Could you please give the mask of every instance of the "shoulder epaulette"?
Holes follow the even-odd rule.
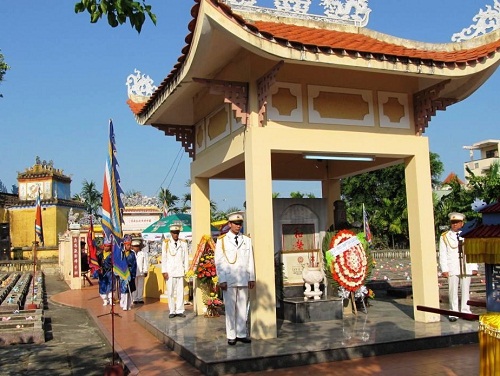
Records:
[[[449,231],[446,231],[442,233],[441,236],[445,236],[448,232]]]
[[[187,243],[187,240],[185,239],[179,239],[179,241]]]
[[[220,239],[221,239],[225,237],[227,235],[225,234],[221,235],[217,238]]]
[[[165,238],[163,241],[166,243],[168,243],[170,240],[170,238]]]

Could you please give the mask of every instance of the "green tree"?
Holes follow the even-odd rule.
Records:
[[[180,211],[183,213],[189,213],[191,210],[191,193],[185,193],[182,197],[181,202],[181,206]]]
[[[104,15],[107,19],[107,21],[110,26],[115,27],[129,21],[131,25],[139,34],[146,19],[146,14],[156,26],[156,15],[151,10],[151,6],[146,4],[145,0],[140,1],[130,0],[83,0],[75,3],[75,13],[87,12],[90,16],[91,23],[97,23]]]
[[[496,161],[487,169],[483,175],[477,176],[467,167],[468,178],[471,194],[474,198],[478,198],[489,204],[500,200],[500,165],[498,161]]]
[[[7,188],[4,183],[0,180],[0,193],[7,193]]]
[[[100,217],[100,213],[102,205],[102,194],[97,188],[95,182],[91,181],[84,180],[82,184],[82,188],[80,193],[73,196],[73,199],[79,201],[83,203],[88,214]]]
[[[444,196],[438,201],[435,203],[434,212],[434,216],[436,235],[437,236],[441,233],[443,228],[446,228],[449,224],[448,214],[451,212],[460,212],[464,214],[468,220],[476,218],[480,215],[472,209],[472,204],[474,200],[474,193],[459,182],[457,176],[455,179],[449,182],[450,192]]]
[[[10,69],[10,68],[4,60],[4,56],[1,52],[0,55],[0,83],[3,82],[4,78],[4,76],[7,70]],[[0,98],[4,96],[1,93],[0,92]]]
[[[407,206],[406,195],[404,165],[400,164],[391,167],[370,172],[347,178],[342,180],[342,198],[346,202],[348,222],[352,223],[362,218],[362,209],[363,203],[369,216],[370,227],[376,242],[384,245],[402,242],[408,243],[408,235]],[[437,153],[430,153],[431,184],[436,187],[439,183],[439,178],[443,171],[443,165]]]
[[[166,204],[169,212],[176,213],[180,211],[179,209],[176,205],[179,200],[179,197],[175,195],[167,188],[161,188],[159,193],[157,197],[159,201],[162,205]]]
[[[290,193],[290,197],[293,198],[315,198],[315,195],[312,193],[303,193],[299,191],[294,191]]]

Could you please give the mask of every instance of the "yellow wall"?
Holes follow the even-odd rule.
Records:
[[[4,223],[9,222],[8,210],[4,208],[0,208],[0,223]]]
[[[35,221],[35,206],[31,207],[10,209],[9,212],[10,231],[12,247],[31,247],[35,237],[34,223]],[[52,205],[47,207],[42,205],[42,219],[45,247],[58,247],[58,234],[65,232],[68,226],[68,215],[70,208]],[[74,213],[84,213],[81,209],[74,209]]]

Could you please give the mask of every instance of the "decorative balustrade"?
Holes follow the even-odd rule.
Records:
[[[403,259],[410,258],[410,250],[408,249],[386,249],[384,250],[376,250],[372,251],[372,255],[374,259]]]

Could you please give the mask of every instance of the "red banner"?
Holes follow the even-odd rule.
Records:
[[[80,277],[80,247],[80,242],[79,237],[72,237],[72,259],[73,277],[76,278]]]

